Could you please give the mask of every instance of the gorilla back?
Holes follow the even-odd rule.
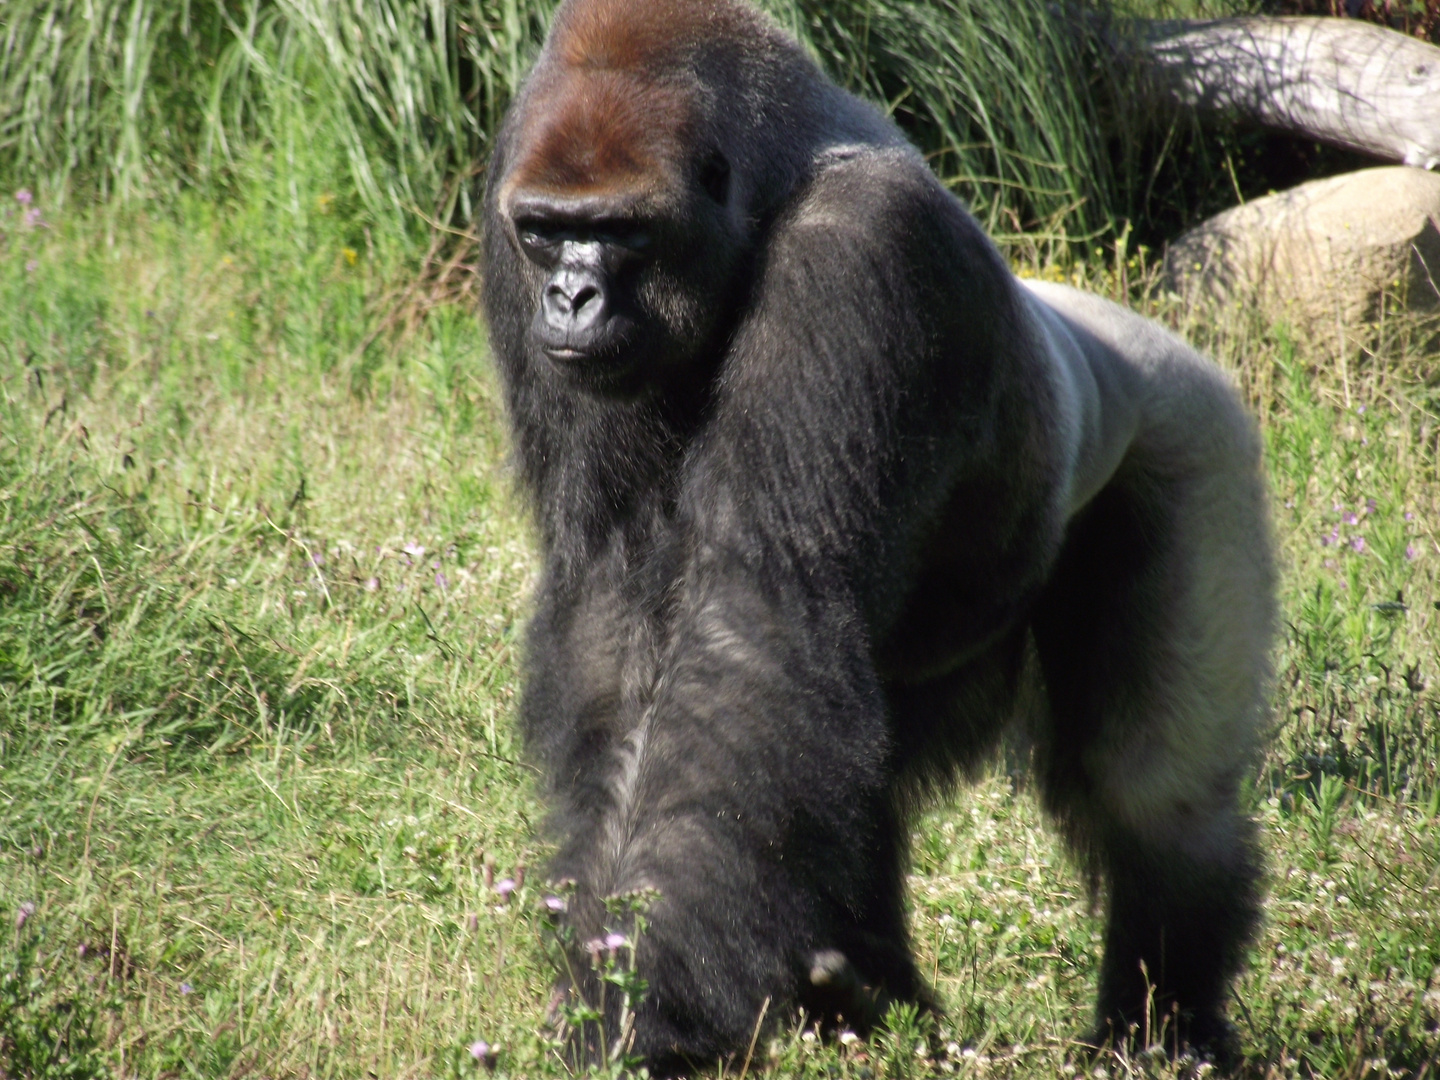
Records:
[[[1025,701],[1044,804],[1106,889],[1107,927],[1094,1040],[1124,1035],[1152,1006],[1197,1047],[1226,1048],[1223,1000],[1257,916],[1259,867],[1250,822],[1237,807],[1266,687],[1273,586],[1256,434],[1223,375],[1179,341],[1118,307],[1059,287],[1022,287],[970,217],[884,117],[831,84],[771,22],[735,0],[568,0],[498,137],[485,197],[485,310],[505,387],[520,475],[539,521],[545,568],[529,630],[522,722],[528,746],[548,777],[557,852],[551,874],[577,883],[569,915],[579,942],[619,928],[606,898],[655,891],[634,961],[650,987],[630,1034],[652,1071],[674,1071],[744,1049],[766,1001],[867,1028],[891,1000],[931,1001],[911,959],[903,906],[908,820],[919,799],[978,766]]]

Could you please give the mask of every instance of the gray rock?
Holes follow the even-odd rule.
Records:
[[[1235,207],[1191,229],[1170,245],[1165,258],[1163,285],[1191,303],[1256,304],[1268,319],[1287,322],[1300,333],[1333,333],[1336,327],[1376,320],[1383,308],[1440,309],[1440,174],[1399,166],[1369,169],[1309,183]]]

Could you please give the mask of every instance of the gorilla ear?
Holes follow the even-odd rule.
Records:
[[[698,175],[698,181],[709,197],[722,206],[728,202],[731,170],[729,162],[719,150],[712,150],[701,163]]]

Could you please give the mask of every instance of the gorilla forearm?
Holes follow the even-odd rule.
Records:
[[[916,982],[903,947],[905,936],[896,871],[901,843],[887,791],[889,742],[882,698],[870,672],[862,624],[847,607],[791,588],[778,597],[737,561],[700,558],[685,579],[655,692],[615,753],[604,756],[606,803],[587,807],[553,869],[601,897],[655,889],[659,897],[648,913],[639,959],[650,986],[642,1049],[707,1060],[749,1034],[767,997],[776,1003],[797,1000],[816,952],[839,946],[870,980],[906,994]],[[699,997],[710,1005],[698,1014],[689,1007]]]

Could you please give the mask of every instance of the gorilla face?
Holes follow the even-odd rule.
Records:
[[[534,196],[523,200],[512,211],[517,241],[524,256],[545,275],[531,329],[535,343],[546,356],[564,368],[612,364],[633,351],[639,329],[636,284],[649,261],[653,223],[643,217],[625,216],[623,207],[608,206],[609,199],[564,200]]]
[[[512,241],[526,263],[535,303],[529,333],[532,348],[568,379],[596,392],[629,395],[671,383],[676,375],[691,374],[716,340],[728,309],[743,240],[731,223],[729,164],[722,152],[711,150],[684,166],[660,171],[675,179],[642,192],[618,190],[576,191],[516,187],[504,206]]]

